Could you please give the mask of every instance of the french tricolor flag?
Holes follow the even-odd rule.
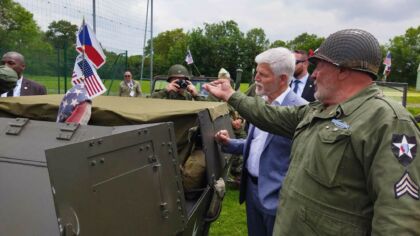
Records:
[[[89,25],[88,25],[83,21],[82,25],[77,33],[76,49],[81,53],[84,53],[85,57],[88,58],[97,69],[101,67],[105,62],[106,61],[106,57],[102,49],[102,48],[97,40],[95,35],[93,31]]]

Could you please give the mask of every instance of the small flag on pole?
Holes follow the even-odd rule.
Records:
[[[105,62],[106,61],[106,57],[103,51],[101,46],[96,38],[96,37],[92,29],[83,20],[83,21],[82,25],[77,33],[76,50],[85,55],[93,64],[98,70]]]
[[[57,118],[57,122],[74,122],[78,123],[87,124],[90,117],[91,107],[91,101],[88,97],[84,84],[77,84],[66,93],[61,102],[59,109]]]
[[[87,91],[88,97],[91,99],[102,94],[107,91],[105,87],[92,64],[87,60],[80,54],[76,59],[72,77],[72,84],[75,85],[82,83],[84,84]]]
[[[309,49],[308,54],[309,57],[311,57],[315,54],[314,53],[313,49]]]
[[[192,55],[189,49],[187,50],[187,54],[185,58],[185,62],[189,65],[194,63]]]
[[[391,53],[392,52],[388,51],[386,56],[383,62],[383,63],[385,66],[383,74],[384,74],[385,78],[388,76],[391,71]]]

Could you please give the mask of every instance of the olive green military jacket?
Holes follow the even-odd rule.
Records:
[[[243,117],[263,130],[293,138],[290,167],[280,194],[281,201],[278,208],[274,231],[275,235],[420,235],[420,207],[419,194],[420,174],[419,147],[420,133],[419,128],[410,114],[400,105],[385,99],[376,85],[372,85],[350,99],[338,105],[325,108],[318,102],[299,107],[277,107],[266,105],[262,99],[249,97],[236,92],[228,101]]]
[[[163,89],[156,92],[152,93],[151,98],[171,99],[176,100],[187,100],[202,101],[206,101],[206,98],[202,96],[192,96],[188,91],[184,90],[183,94],[180,94],[176,92],[172,91],[168,92],[164,89]]]
[[[142,96],[140,83],[138,81],[134,81],[133,79],[133,87],[131,88],[124,82],[126,81],[121,81],[119,87],[119,96],[126,97],[138,97]],[[133,90],[133,96],[130,95],[132,95],[131,93]]]

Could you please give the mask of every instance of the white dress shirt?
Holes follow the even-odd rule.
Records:
[[[20,95],[22,80],[23,77],[21,77],[17,80],[16,85],[13,90],[13,97],[19,97]],[[8,92],[1,94],[1,97],[7,97],[7,94]]]
[[[259,128],[255,127],[254,129],[253,136],[247,138],[252,138],[252,140],[250,146],[249,155],[247,160],[245,164],[249,174],[250,174],[255,177],[259,177],[259,168],[260,158],[265,146],[266,138],[267,140],[268,133],[259,129]],[[286,91],[285,91],[273,101],[270,105],[280,106],[283,101],[285,97],[290,91],[290,87],[288,87]],[[266,100],[267,100],[267,96],[263,96],[262,98]]]
[[[298,88],[296,93],[298,96],[302,96],[303,91],[307,81],[309,77],[309,76],[308,72],[307,74],[300,79],[299,78],[300,83],[297,84]],[[293,78],[291,82],[291,87],[294,92],[294,87],[297,85],[293,82],[298,79],[294,78]]]

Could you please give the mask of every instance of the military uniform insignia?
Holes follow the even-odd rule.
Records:
[[[406,171],[400,179],[394,186],[395,197],[397,198],[397,199],[406,194],[417,200],[419,200],[419,189],[418,185],[414,182],[407,171]]]
[[[347,123],[341,120],[337,119],[333,119],[331,120],[334,125],[339,128],[344,129],[349,129],[350,127]]]
[[[392,139],[392,151],[400,163],[404,166],[406,166],[410,164],[414,159],[416,155],[417,145],[415,136],[410,136],[393,134]]]

